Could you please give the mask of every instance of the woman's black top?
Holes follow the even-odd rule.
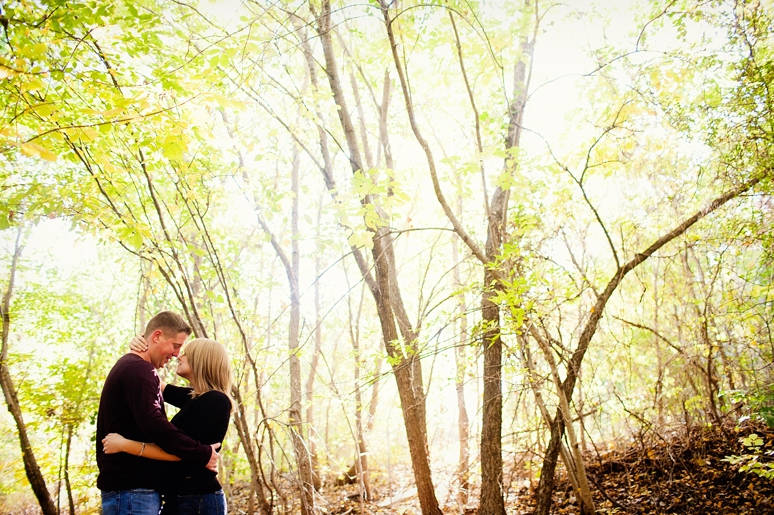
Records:
[[[195,398],[191,397],[192,389],[167,384],[163,393],[164,401],[179,408],[179,412],[172,418],[171,423],[187,435],[203,444],[222,443],[229,424],[231,407],[230,400],[225,394],[217,391],[209,391]],[[185,495],[213,493],[221,489],[216,473],[190,462],[182,461],[178,462],[162,462],[165,468],[162,481],[162,487],[158,490],[163,493]]]

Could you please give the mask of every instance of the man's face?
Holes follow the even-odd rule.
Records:
[[[158,369],[163,367],[173,356],[177,357],[188,336],[185,332],[180,332],[172,337],[166,337],[162,331],[159,330],[154,332],[151,338],[150,353],[151,363]]]

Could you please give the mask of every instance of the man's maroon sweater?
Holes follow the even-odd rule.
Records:
[[[98,411],[96,441],[97,461],[99,469],[97,488],[106,491],[113,491],[140,488],[157,488],[160,483],[160,462],[126,453],[107,454],[103,452],[102,440],[108,433],[118,433],[128,439],[144,442],[153,442],[169,453],[179,457],[195,466],[205,467],[211,457],[212,449],[188,437],[167,420],[158,376],[152,364],[135,354],[127,354],[118,360],[108,375],[103,388]]]

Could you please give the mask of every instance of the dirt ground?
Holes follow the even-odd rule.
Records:
[[[722,460],[727,456],[744,452],[739,439],[755,431],[765,440],[764,450],[774,450],[774,431],[758,426],[748,426],[741,429],[730,427],[720,429],[697,428],[666,436],[642,436],[621,449],[586,455],[586,463],[597,513],[606,514],[658,515],[665,514],[762,515],[774,513],[774,481],[738,471],[736,466]],[[393,474],[393,483],[388,485],[384,478],[376,473],[372,482],[373,501],[361,503],[365,514],[421,515],[416,494],[410,479],[410,471],[399,474]],[[330,515],[357,515],[361,513],[361,505],[356,485],[326,486],[321,490],[320,507]],[[532,478],[514,476],[507,496],[506,509],[507,515],[528,515],[534,510],[533,495],[537,482]],[[579,514],[579,508],[569,483],[560,471],[553,499],[552,515]],[[473,491],[467,506],[461,506],[450,496],[441,501],[443,513],[477,514],[477,491]],[[239,515],[247,513],[248,489],[234,485],[229,503],[229,513]],[[288,499],[285,505],[291,512],[299,513],[297,501]],[[286,511],[278,506],[277,512]]]

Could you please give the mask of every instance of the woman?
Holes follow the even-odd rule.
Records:
[[[170,422],[187,435],[204,444],[221,444],[227,430],[233,403],[229,393],[232,385],[232,372],[229,357],[224,346],[213,340],[198,337],[187,344],[180,355],[176,373],[189,381],[191,388],[178,387],[161,383],[164,401],[181,409]],[[176,456],[170,455],[153,443],[133,441],[113,433],[102,439],[106,454],[125,452],[152,459],[165,461],[164,483],[157,489],[163,497],[162,515],[227,515],[226,499],[214,472],[179,460]],[[147,343],[139,336],[131,341],[132,350],[141,352],[147,349]]]

